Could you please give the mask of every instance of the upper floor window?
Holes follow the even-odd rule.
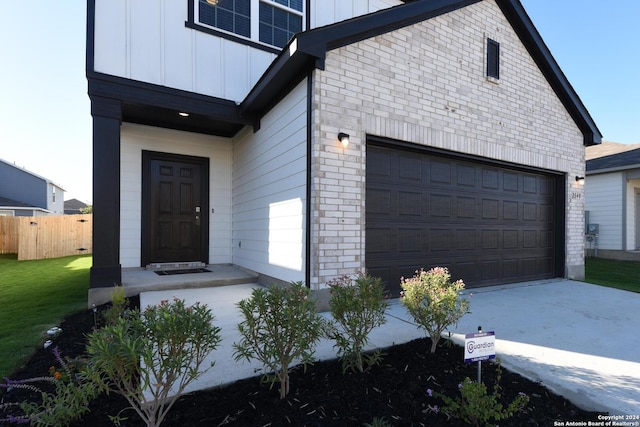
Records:
[[[198,0],[198,4],[195,10],[195,22],[207,27],[264,44],[281,48],[285,46],[294,34],[303,29],[303,0]]]
[[[487,60],[486,67],[487,77],[498,79],[500,78],[499,74],[500,64],[500,44],[492,39],[487,39]]]

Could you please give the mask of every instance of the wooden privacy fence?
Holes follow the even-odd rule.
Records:
[[[61,257],[66,256],[92,253],[92,214],[83,215],[46,216],[26,217],[8,217],[0,216],[0,253],[18,253],[18,260],[29,260]]]

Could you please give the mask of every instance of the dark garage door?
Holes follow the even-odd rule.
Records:
[[[366,265],[368,273],[383,278],[394,297],[400,292],[400,277],[410,277],[420,267],[447,266],[454,280],[461,277],[469,288],[562,276],[564,257],[564,213],[558,210],[559,185],[564,185],[561,176],[535,171],[526,171],[499,164],[484,163],[476,160],[370,144],[367,148],[366,189]]]

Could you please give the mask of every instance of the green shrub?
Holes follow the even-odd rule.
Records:
[[[426,330],[432,342],[431,353],[435,352],[442,333],[448,326],[456,323],[465,314],[469,313],[469,302],[459,297],[460,291],[464,289],[463,281],[450,282],[451,277],[447,269],[442,267],[435,267],[428,271],[420,270],[410,279],[401,278],[401,286],[403,290],[401,301],[418,326]]]
[[[459,385],[460,395],[456,398],[452,398],[448,396],[436,393],[436,397],[440,397],[444,403],[442,410],[447,415],[461,420],[473,426],[493,426],[492,421],[497,421],[509,418],[522,409],[529,403],[529,397],[523,393],[519,393],[511,403],[506,407],[500,402],[501,398],[500,389],[501,372],[500,365],[496,363],[496,379],[493,391],[490,395],[485,384],[472,381],[468,377]]]
[[[280,384],[280,399],[284,398],[289,393],[289,369],[294,359],[306,364],[311,363],[316,344],[320,337],[323,323],[322,319],[316,312],[314,303],[309,297],[309,290],[300,282],[295,282],[289,287],[271,286],[267,288],[254,289],[251,297],[238,303],[244,319],[238,326],[242,340],[238,343],[233,343],[235,359],[256,359],[274,374],[262,376],[264,381],[269,381],[273,385],[277,379]]]
[[[188,384],[197,379],[214,364],[200,370],[201,365],[210,352],[216,349],[220,341],[220,328],[211,325],[214,318],[207,306],[198,304],[187,307],[183,300],[175,299],[171,302],[164,300],[157,306],[148,306],[142,314],[136,310],[116,319],[113,324],[91,333],[88,338],[88,368],[94,380],[102,390],[122,395],[148,426],[159,426],[172,406]]]
[[[121,317],[125,313],[129,306],[129,302],[126,297],[125,292],[124,286],[119,285],[115,285],[111,293],[111,301],[112,305],[102,313],[103,318],[105,325],[113,325],[119,317]]]
[[[365,367],[378,363],[381,357],[381,353],[377,351],[370,355],[363,354],[363,350],[368,341],[368,335],[373,329],[386,323],[385,313],[388,305],[387,301],[384,297],[384,288],[381,279],[372,277],[367,274],[359,274],[354,280],[347,276],[340,277],[328,283],[331,295],[330,307],[334,322],[327,323],[324,334],[329,338],[335,340],[339,356],[343,362],[343,372],[349,369],[363,372]]]
[[[0,403],[0,409],[6,412],[14,412],[14,415],[10,415],[0,421],[19,424],[25,423],[34,426],[58,426],[67,425],[71,422],[78,419],[84,414],[88,412],[88,405],[97,395],[95,384],[84,375],[85,361],[78,359],[63,358],[58,348],[54,347],[53,352],[59,367],[51,366],[48,376],[21,380],[6,380],[5,384],[0,384],[0,388],[29,390],[39,395],[40,399],[28,400],[17,403]],[[53,385],[54,392],[45,391],[45,384]]]

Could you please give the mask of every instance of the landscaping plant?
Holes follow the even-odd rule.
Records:
[[[0,419],[0,423],[6,422],[18,424],[29,424],[33,426],[58,426],[67,425],[71,422],[78,419],[87,412],[89,403],[97,396],[96,387],[83,373],[84,361],[63,358],[58,348],[54,347],[52,351],[59,366],[50,366],[49,375],[40,377],[20,380],[12,380],[6,379],[4,384],[0,384],[0,388],[8,390],[15,389],[28,390],[35,393],[38,397],[32,400],[12,403],[0,403],[0,411],[13,414]]]
[[[124,286],[115,284],[110,296],[112,305],[106,310],[102,314],[105,325],[111,325],[115,323],[117,319],[121,317],[125,312],[128,309],[129,303],[128,299],[126,297],[125,290]]]
[[[468,377],[458,386],[460,391],[460,396],[454,398],[427,390],[428,394],[441,398],[444,403],[441,411],[450,416],[462,420],[468,424],[476,427],[483,426],[493,426],[492,421],[500,421],[511,417],[526,406],[529,401],[529,397],[523,393],[519,393],[511,403],[505,407],[500,401],[502,397],[500,391],[501,369],[498,362],[496,365],[496,378],[493,391],[490,395],[485,384],[472,381]]]
[[[214,318],[207,306],[197,303],[192,306],[186,306],[184,300],[175,299],[171,302],[164,300],[158,305],[148,307],[141,313],[135,310],[115,319],[114,323],[90,334],[87,347],[89,372],[101,390],[121,394],[149,427],[159,426],[187,385],[198,378],[212,367],[213,363],[201,370],[205,359],[220,343],[220,329],[212,324]]]
[[[401,301],[418,326],[426,330],[432,342],[431,353],[435,352],[442,333],[449,326],[455,323],[465,314],[469,313],[469,302],[465,299],[459,297],[459,293],[463,290],[465,285],[461,279],[451,283],[448,269],[443,267],[435,267],[427,271],[419,270],[413,277],[408,279],[402,278],[401,283],[402,290]]]
[[[263,380],[269,381],[273,385],[277,379],[280,384],[280,399],[284,398],[289,393],[289,370],[296,359],[305,365],[311,363],[316,344],[320,337],[323,323],[322,319],[316,312],[314,303],[309,297],[310,291],[300,282],[295,282],[286,287],[271,286],[267,288],[254,289],[250,298],[242,300],[238,304],[244,319],[238,326],[242,341],[233,344],[235,359],[256,359],[274,374],[263,376]]]
[[[325,333],[328,338],[335,340],[338,351],[338,356],[343,360],[343,372],[348,369],[364,372],[365,367],[378,363],[381,358],[381,353],[377,351],[369,355],[364,354],[363,350],[368,341],[369,334],[373,329],[386,323],[385,313],[388,305],[387,301],[384,297],[384,287],[380,278],[376,278],[366,274],[360,274],[354,279],[348,276],[344,276],[328,282],[331,294],[330,309],[334,321],[326,324]]]

